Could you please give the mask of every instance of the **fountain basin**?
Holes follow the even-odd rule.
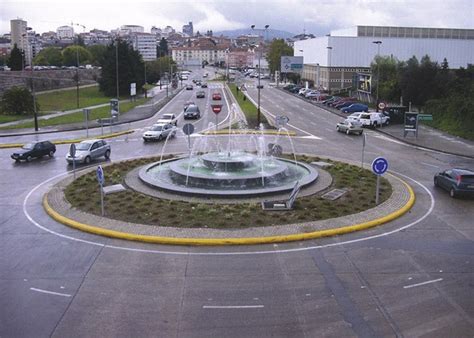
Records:
[[[309,165],[280,158],[266,156],[260,157],[254,154],[242,152],[229,154],[214,152],[191,158],[183,158],[153,163],[142,167],[139,171],[139,178],[146,184],[152,187],[173,193],[197,196],[218,197],[245,197],[276,194],[292,190],[297,180],[302,188],[316,181],[318,176],[317,170]]]

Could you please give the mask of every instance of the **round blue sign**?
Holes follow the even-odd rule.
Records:
[[[104,183],[104,175],[102,167],[99,165],[96,172],[97,178],[98,181],[100,185],[103,185]]]
[[[377,159],[376,157],[372,163],[372,170],[375,174],[380,175],[384,174],[387,171],[388,167],[388,162],[385,158],[381,157],[378,157]]]

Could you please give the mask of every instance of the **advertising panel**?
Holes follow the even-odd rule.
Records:
[[[303,57],[301,56],[282,56],[281,59],[281,73],[294,73],[301,72],[303,68]]]
[[[371,74],[362,74],[358,73],[356,78],[356,82],[357,90],[361,92],[368,93],[370,94],[371,92]]]

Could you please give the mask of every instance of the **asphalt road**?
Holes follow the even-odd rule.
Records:
[[[18,164],[10,159],[11,149],[0,149],[1,188],[0,203],[0,337],[372,337],[472,337],[474,333],[474,200],[451,199],[446,192],[433,188],[432,175],[441,169],[457,166],[474,168],[474,160],[414,148],[368,129],[365,156],[366,167],[376,156],[384,155],[390,162],[390,170],[410,183],[417,196],[416,204],[410,212],[395,221],[371,230],[338,237],[295,243],[242,247],[180,247],[153,245],[109,239],[75,231],[53,221],[45,214],[41,205],[42,196],[54,181],[69,172],[64,159],[69,145],[60,145],[54,158]],[[287,115],[291,121],[288,129],[297,131],[298,136],[282,142],[284,150],[342,159],[360,163],[363,138],[335,132],[335,125],[340,118],[278,90],[265,86],[261,93],[261,107],[275,115]],[[199,104],[203,117],[199,120],[188,120],[199,130],[213,127],[215,116],[209,109],[211,92],[220,91],[220,84],[209,82],[205,100],[194,98],[196,90],[182,92],[152,119],[130,124],[136,133],[110,140],[113,160],[160,154],[165,143],[142,143],[141,134],[162,113],[182,113],[184,103],[191,99]],[[164,152],[187,152],[187,139],[181,132],[176,138],[168,140]],[[214,147],[219,138],[211,135],[205,141],[197,137],[192,138],[193,146]],[[225,100],[219,121],[232,118]],[[235,143],[249,146],[249,139],[237,138]],[[1,142],[18,142],[29,137],[15,137]],[[250,85],[248,92],[255,100],[258,92]],[[192,76],[199,77],[203,70],[195,69]],[[185,123],[181,114],[177,127]]]

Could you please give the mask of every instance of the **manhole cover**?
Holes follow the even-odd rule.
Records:
[[[344,195],[347,191],[346,189],[334,189],[328,192],[323,195],[322,196],[323,199],[331,200],[332,201],[337,199]]]

